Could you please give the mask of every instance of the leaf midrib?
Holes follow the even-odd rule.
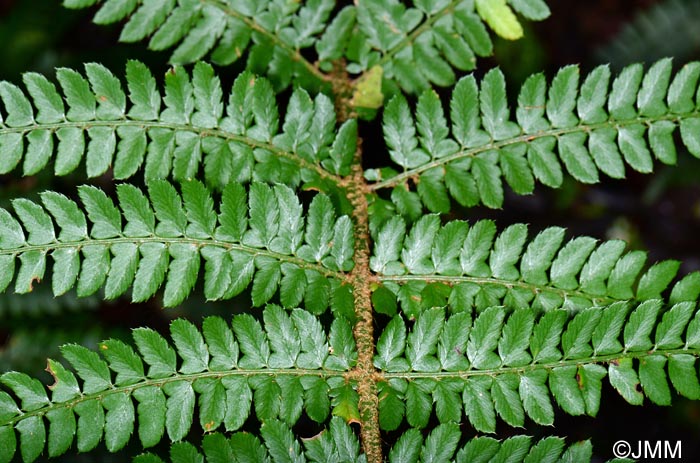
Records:
[[[614,302],[627,299],[618,299],[613,297],[601,295],[595,295],[579,290],[570,290],[559,288],[550,284],[534,284],[519,280],[508,280],[491,277],[478,277],[462,275],[453,276],[434,274],[426,274],[422,275],[398,275],[394,276],[382,275],[377,276],[378,280],[401,283],[405,283],[411,281],[416,281],[430,283],[443,283],[451,285],[462,283],[473,283],[481,286],[486,285],[502,286],[508,289],[515,287],[531,290],[533,294],[544,292],[553,293],[565,299],[572,297],[581,297],[589,300],[595,305],[607,305]]]
[[[0,127],[0,135],[15,133],[23,134],[38,130],[46,130],[55,132],[62,128],[78,128],[84,131],[92,127],[109,127],[115,129],[119,127],[138,127],[146,130],[158,128],[169,129],[175,132],[189,132],[198,134],[202,138],[210,136],[243,143],[254,149],[258,148],[266,150],[276,155],[294,161],[299,167],[311,170],[323,178],[330,180],[337,184],[341,184],[341,178],[329,172],[319,165],[309,161],[296,153],[282,149],[268,142],[253,139],[243,135],[236,134],[217,128],[206,128],[183,124],[178,124],[159,121],[145,121],[126,119],[119,120],[65,121],[53,123],[36,123],[31,125],[16,127]]]
[[[615,353],[588,357],[562,360],[543,363],[532,363],[523,366],[503,367],[479,370],[465,370],[450,372],[445,371],[435,372],[383,372],[384,380],[397,379],[411,380],[420,379],[467,379],[471,377],[486,376],[496,376],[506,374],[521,374],[542,369],[549,370],[560,367],[602,363],[609,363],[613,361],[628,358],[639,359],[654,355],[663,355],[668,358],[674,355],[687,354],[700,358],[700,349],[677,348],[675,349],[657,350],[623,351]]]
[[[384,54],[377,64],[384,65],[388,62],[405,47],[410,44],[422,34],[430,29],[432,25],[444,16],[454,10],[463,0],[451,0],[447,6],[427,17],[421,24],[408,34],[398,43]]]
[[[253,19],[242,14],[230,7],[220,0],[199,0],[203,3],[211,5],[219,9],[227,15],[237,19],[246,24],[250,29],[263,35],[268,39],[276,46],[285,51],[290,57],[292,61],[301,63],[313,76],[322,81],[328,81],[332,79],[327,75],[322,72],[302,55],[299,50],[291,46],[278,35],[264,28]]]
[[[62,402],[51,402],[48,406],[22,413],[3,423],[2,427],[8,425],[14,427],[16,423],[33,416],[43,416],[55,409],[74,408],[78,403],[94,400],[101,400],[106,396],[121,393],[131,394],[137,389],[154,386],[162,390],[165,384],[182,381],[192,382],[204,378],[218,379],[239,376],[245,377],[256,376],[312,376],[325,379],[336,377],[351,378],[356,368],[348,371],[336,371],[324,369],[315,370],[296,368],[286,368],[284,369],[241,369],[222,371],[207,371],[189,374],[177,374],[166,378],[149,379],[125,386],[118,386],[98,392],[87,394]],[[394,379],[410,380],[423,379],[433,379],[437,381],[445,379],[456,379],[465,380],[473,377],[488,376],[492,377],[507,374],[524,374],[530,371],[543,370],[551,370],[555,368],[588,364],[607,363],[625,358],[638,359],[653,355],[663,355],[668,358],[674,355],[687,354],[700,358],[700,349],[677,348],[660,350],[623,351],[610,354],[573,359],[567,359],[543,363],[532,363],[524,366],[502,367],[492,369],[430,372],[379,372],[371,380],[376,382]]]
[[[80,403],[92,400],[102,401],[106,396],[122,393],[131,394],[138,389],[153,386],[162,390],[165,384],[183,381],[193,382],[199,379],[206,378],[217,379],[240,376],[244,377],[257,376],[280,376],[284,375],[297,377],[304,376],[313,376],[325,379],[336,377],[343,377],[348,373],[344,371],[336,371],[324,369],[317,370],[296,368],[288,368],[284,369],[240,369],[224,371],[207,371],[198,373],[186,374],[177,373],[173,376],[157,379],[149,378],[133,384],[114,387],[90,394],[82,394],[78,397],[61,402],[50,402],[50,405],[34,410],[24,412],[1,424],[0,426],[14,426],[18,422],[33,416],[43,416],[55,409],[73,408]]]
[[[181,244],[189,244],[200,248],[206,246],[222,247],[228,250],[237,250],[249,254],[253,257],[260,256],[270,257],[278,261],[292,263],[302,268],[316,271],[327,277],[333,277],[343,280],[347,278],[346,273],[334,271],[319,264],[306,261],[301,258],[259,248],[255,248],[236,243],[232,243],[215,239],[201,239],[186,237],[161,237],[157,236],[141,237],[130,237],[123,236],[119,237],[100,239],[89,237],[79,241],[58,241],[42,245],[26,244],[22,246],[11,248],[0,249],[0,255],[17,255],[32,251],[38,251],[44,253],[57,249],[74,248],[81,248],[86,246],[101,245],[107,247],[120,243],[125,243],[139,245],[146,243]]]
[[[427,163],[412,169],[408,169],[403,172],[382,181],[371,183],[368,187],[372,192],[385,188],[391,188],[419,175],[424,172],[433,168],[443,166],[451,162],[466,158],[473,158],[482,153],[493,150],[498,150],[507,146],[522,143],[528,143],[546,137],[556,137],[576,133],[589,133],[598,129],[612,128],[617,130],[623,127],[640,124],[649,126],[655,122],[670,121],[677,125],[683,120],[694,118],[700,118],[700,111],[696,110],[690,113],[682,114],[668,114],[657,117],[638,117],[634,119],[622,120],[611,119],[600,123],[590,124],[580,124],[567,128],[553,128],[528,134],[524,133],[515,137],[492,142],[488,144],[471,148],[464,148],[450,155],[440,158],[434,159]]]

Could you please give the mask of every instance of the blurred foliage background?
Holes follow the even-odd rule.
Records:
[[[563,188],[555,191],[539,186],[533,196],[508,195],[503,211],[476,209],[455,212],[471,220],[486,217],[497,219],[500,228],[515,222],[529,222],[532,232],[553,224],[567,227],[570,234],[625,239],[632,247],[649,250],[649,260],[681,259],[683,274],[700,269],[700,161],[679,152],[679,166],[671,168],[656,164],[656,174],[644,176],[630,171],[626,180],[610,180],[591,186],[567,180]],[[552,16],[542,23],[526,23],[525,39],[515,42],[497,40],[494,58],[479,63],[478,75],[495,66],[500,66],[508,78],[513,99],[521,82],[532,73],[543,71],[550,77],[564,64],[580,63],[582,74],[605,61],[615,70],[635,61],[650,63],[663,56],[673,56],[676,68],[690,60],[700,60],[700,0],[549,0]],[[183,315],[195,321],[208,314],[228,315],[246,304],[247,294],[226,303],[205,303],[202,295],[191,297],[181,308],[164,311],[158,301],[134,305],[122,300],[104,302],[97,296],[80,300],[73,295],[53,300],[48,283],[39,284],[29,296],[0,295],[0,370],[16,369],[50,380],[49,374],[41,375],[47,356],[57,357],[59,344],[74,342],[94,347],[98,341],[109,337],[128,338],[129,328],[146,325],[165,331],[170,319]],[[121,75],[127,58],[143,60],[159,76],[167,70],[167,54],[148,51],[142,44],[118,45],[119,27],[98,27],[89,21],[94,11],[72,11],[62,8],[59,0],[0,0],[0,79],[20,82],[22,72],[35,71],[53,77],[55,67],[81,68],[84,62],[97,61]],[[700,403],[676,398],[672,407],[632,407],[607,385],[598,418],[557,416],[557,433],[573,440],[592,438],[595,452],[606,459],[611,457],[612,444],[618,440],[683,440],[683,457],[689,461],[700,456]],[[83,179],[75,176],[53,178],[49,171],[35,177],[0,176],[0,205],[7,206],[11,197],[31,197],[48,188],[70,194]],[[134,453],[134,447],[117,456],[104,452],[65,457],[61,461],[124,461],[125,455]],[[108,175],[91,181],[110,191],[114,186]],[[499,437],[517,432],[500,423]],[[225,83],[236,71],[228,67],[221,72]],[[531,427],[526,431],[534,435],[552,432]],[[386,160],[372,159],[372,164],[386,164]],[[380,137],[380,132],[369,132],[366,137]]]

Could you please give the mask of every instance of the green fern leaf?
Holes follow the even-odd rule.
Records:
[[[411,284],[421,279],[446,284],[448,299],[460,300],[459,307],[474,307],[480,311],[492,305],[505,305],[515,307],[530,306],[547,310],[561,307],[577,309],[631,299],[640,301],[658,299],[670,286],[675,296],[672,302],[693,301],[697,298],[695,289],[682,296],[686,288],[696,288],[694,276],[672,284],[678,270],[678,262],[669,260],[657,263],[644,271],[645,253],[638,251],[625,251],[624,243],[616,240],[599,243],[589,237],[577,237],[563,245],[564,231],[557,227],[545,229],[528,242],[526,225],[518,224],[508,227],[498,235],[494,223],[486,220],[469,225],[461,221],[449,222],[440,227],[436,217],[427,215],[416,222],[405,237],[402,218],[393,217],[385,223],[377,237],[370,265],[390,291],[383,295],[384,305],[401,301],[404,314],[414,315],[422,310],[416,310],[402,294],[411,294]],[[427,301],[423,308],[431,307]]]
[[[324,421],[332,404],[326,399],[331,378],[342,379],[343,371],[331,372],[323,368],[329,342],[340,349],[333,355],[355,356],[352,336],[334,322],[329,335],[315,319],[315,327],[308,331],[309,314],[299,309],[290,317],[279,306],[268,306],[263,312],[266,332],[250,315],[235,316],[231,328],[220,318],[206,318],[201,332],[191,323],[181,319],[175,320],[170,329],[175,348],[164,338],[151,329],[139,328],[132,333],[139,353],[120,341],[108,340],[100,344],[101,357],[95,352],[76,345],[67,345],[62,348],[63,355],[77,373],[77,377],[59,362],[49,360],[49,370],[54,379],[50,398],[39,381],[21,373],[9,372],[0,376],[0,384],[20,400],[19,405],[4,390],[0,394],[0,415],[3,440],[14,453],[15,428],[20,436],[18,451],[26,458],[35,459],[47,445],[51,456],[60,455],[68,449],[76,436],[80,450],[90,450],[102,439],[112,453],[127,444],[137,424],[139,438],[145,448],[157,444],[166,432],[171,441],[178,441],[187,434],[196,418],[204,429],[212,431],[222,426],[231,431],[240,428],[248,415],[252,401],[259,416],[269,416],[273,423],[278,418],[283,420],[262,435],[268,448],[273,453],[290,447],[292,436],[288,428],[300,418],[302,406],[314,411],[309,415]],[[342,454],[357,455],[359,448],[357,442],[339,422],[332,421],[332,433]],[[295,402],[275,403],[268,395],[281,393],[298,397]],[[293,368],[302,368],[308,380],[300,380]],[[268,367],[257,375],[250,376],[250,368]],[[28,440],[29,432],[45,438]],[[49,419],[46,424],[39,416],[45,413]],[[243,356],[238,363],[238,345]],[[311,337],[302,341],[302,334]],[[348,360],[345,369],[353,366]],[[144,363],[148,368],[144,375]]]
[[[234,316],[172,321],[168,335],[147,326],[133,330],[133,345],[107,338],[94,351],[71,342],[60,349],[64,361],[47,360],[50,385],[21,372],[0,373],[0,462],[60,456],[70,450],[122,452],[138,439],[143,448],[162,450],[135,458],[142,463],[165,461],[168,445],[172,462],[274,461],[363,462],[398,461],[590,461],[591,442],[572,443],[554,436],[468,437],[472,434],[494,434],[500,426],[553,425],[560,414],[597,416],[606,382],[630,404],[670,404],[674,394],[697,401],[700,396],[696,362],[700,354],[700,272],[676,279],[681,264],[674,259],[647,265],[645,251],[630,251],[623,241],[568,236],[559,226],[535,232],[524,223],[499,227],[492,220],[465,222],[450,214],[453,206],[502,208],[512,195],[533,194],[537,182],[558,189],[566,175],[584,184],[655,170],[655,160],[673,166],[684,150],[700,158],[700,125],[696,105],[700,64],[694,62],[674,72],[672,59],[629,66],[613,76],[607,65],[582,76],[577,65],[527,78],[512,102],[502,70],[458,77],[495,49],[487,28],[510,40],[523,35],[522,19],[539,21],[551,14],[545,0],[360,0],[343,6],[329,0],[232,2],[220,0],[64,0],[68,8],[94,7],[96,24],[120,23],[122,42],[148,40],[151,50],[171,49],[171,68],[158,80],[144,64],[129,60],[123,76],[98,63],[56,71],[57,84],[35,73],[26,73],[19,84],[0,81],[0,173],[98,177],[130,182],[103,189],[84,184],[73,193],[40,192],[37,199],[12,197],[0,211],[0,293],[12,285],[14,293],[0,297],[0,313],[10,314],[10,337],[0,362],[44,342],[47,331],[13,333],[25,317],[95,306],[98,297],[144,302],[156,296],[162,305],[173,308],[200,291],[207,302],[229,300],[245,292],[252,308]],[[369,152],[383,154],[395,165],[365,169]],[[316,436],[300,439],[296,428],[310,418],[318,428]],[[239,75],[216,72],[206,57],[219,67],[241,60]],[[356,122],[356,116],[372,120],[386,100],[379,128]],[[456,84],[443,107],[442,95],[430,87]],[[372,145],[372,134],[382,134],[385,147]],[[251,424],[261,424],[258,435],[248,432]]]
[[[418,92],[427,88],[429,82],[444,86],[452,84],[456,78],[453,69],[472,70],[475,65],[475,55],[486,56],[492,54],[492,43],[482,21],[487,22],[498,35],[513,39],[522,35],[522,26],[505,0],[495,8],[487,2],[474,2],[446,1],[433,2],[415,1],[413,6],[406,7],[394,1],[363,2],[335,11],[331,1],[316,0],[307,5],[292,4],[281,6],[273,2],[245,5],[230,5],[225,2],[214,1],[201,4],[193,1],[175,2],[171,0],[117,2],[113,0],[96,2],[63,2],[68,8],[83,8],[98,3],[102,3],[93,20],[99,24],[110,24],[126,19],[120,37],[121,42],[136,42],[150,37],[149,46],[153,51],[176,47],[169,60],[176,64],[195,62],[209,55],[217,65],[228,65],[247,55],[247,68],[268,75],[279,91],[296,82],[324,88],[333,60],[348,59],[351,72],[369,75],[371,69],[381,69],[386,78],[394,79],[407,91]],[[549,16],[549,10],[543,2],[517,1],[511,6],[526,18],[539,21]],[[306,56],[312,49],[318,54],[319,63]],[[276,34],[284,29],[284,41]],[[415,66],[420,62],[429,64],[425,66]],[[358,107],[368,106],[356,101]]]
[[[666,164],[675,164],[677,156],[672,136],[677,127],[684,144],[693,155],[700,153],[695,109],[687,103],[697,84],[697,75],[692,64],[671,76],[671,60],[663,59],[646,70],[639,64],[628,66],[614,79],[609,90],[610,72],[606,66],[595,68],[580,84],[578,67],[568,66],[558,71],[547,91],[542,75],[534,75],[523,84],[518,99],[515,121],[511,121],[503,74],[497,70],[488,71],[479,87],[472,76],[463,77],[454,88],[451,102],[452,136],[444,134],[439,145],[449,144],[448,154],[434,143],[422,142],[422,149],[416,150],[414,122],[408,105],[397,100],[384,109],[384,135],[393,161],[404,168],[402,172],[376,182],[370,187],[376,191],[404,184],[409,179],[421,178],[416,188],[422,202],[430,211],[449,211],[448,201],[434,194],[425,194],[423,181],[430,174],[431,189],[445,188],[457,202],[466,205],[475,204],[474,193],[484,205],[494,208],[502,207],[504,181],[518,194],[528,194],[533,191],[535,179],[549,186],[558,187],[562,182],[564,169],[582,184],[600,182],[600,172],[614,178],[624,178],[626,165],[638,172],[649,173],[654,169],[654,158]],[[427,91],[420,96],[416,111],[418,119],[423,118],[431,93]],[[407,209],[401,197],[391,195],[401,213]],[[433,119],[438,121],[442,108],[433,100]],[[456,188],[454,175],[460,175],[464,187]],[[418,131],[426,132],[425,123],[417,123]]]
[[[183,181],[197,177],[202,165],[207,185],[222,189],[233,179],[246,182],[255,177],[269,181],[299,184],[301,170],[311,169],[319,177],[338,183],[340,175],[347,175],[356,147],[356,126],[349,120],[338,133],[334,133],[335,113],[327,97],[321,95],[313,102],[306,97],[306,105],[289,105],[282,134],[278,134],[278,112],[270,82],[245,73],[237,79],[227,106],[218,78],[209,64],[196,64],[191,78],[184,68],[176,67],[166,74],[164,97],[160,95],[150,71],[141,63],[129,60],[126,67],[127,97],[118,78],[102,65],[88,63],[85,67],[87,79],[71,69],[57,69],[57,76],[63,95],[44,77],[30,73],[23,78],[29,98],[16,86],[5,82],[0,88],[0,98],[8,112],[5,122],[7,129],[0,137],[3,151],[7,153],[0,164],[1,172],[10,172],[21,162],[24,175],[36,174],[52,161],[55,175],[67,175],[84,165],[89,177],[101,176],[112,166],[115,178],[128,179],[143,170],[147,181],[168,177]],[[293,125],[297,138],[290,140]]]
[[[253,302],[258,306],[269,300],[282,284],[282,294],[287,294],[292,282],[287,275],[298,275],[293,285],[303,289],[293,297],[285,296],[286,305],[292,307],[304,300],[315,313],[323,312],[331,302],[329,278],[342,278],[342,272],[352,270],[353,237],[351,223],[345,215],[337,219],[332,203],[326,196],[319,195],[311,202],[305,227],[302,207],[291,189],[279,185],[273,190],[263,184],[252,184],[250,197],[250,216],[246,217],[244,201],[247,194],[242,186],[233,184],[224,192],[220,215],[215,212],[212,196],[201,183],[195,181],[182,184],[182,197],[171,183],[160,180],[149,183],[148,196],[135,187],[125,184],[118,187],[119,209],[103,191],[89,186],[79,187],[79,194],[87,212],[90,228],[84,214],[74,202],[57,193],[46,192],[41,195],[43,206],[24,199],[14,200],[13,207],[22,224],[3,209],[4,222],[0,253],[5,253],[4,267],[11,274],[15,272],[14,257],[18,257],[20,263],[15,280],[15,290],[24,293],[31,291],[33,282],[43,278],[47,255],[51,253],[54,263],[52,287],[55,295],[64,294],[77,284],[79,296],[91,295],[104,284],[106,298],[117,298],[132,287],[132,301],[148,300],[164,283],[164,303],[168,306],[178,305],[190,294],[200,274],[201,260],[205,260],[203,276],[206,297],[211,300],[229,298],[238,294],[253,281]],[[278,218],[279,210],[284,211],[285,227],[272,228],[258,218],[259,210]],[[280,265],[284,261],[285,277],[281,282]],[[48,213],[54,217],[60,231],[56,230]],[[9,274],[5,287],[12,280]]]
[[[695,309],[693,303],[679,303],[659,317],[660,300],[641,302],[631,313],[625,303],[584,310],[573,316],[564,311],[555,310],[541,315],[531,309],[520,309],[510,312],[502,307],[492,307],[481,312],[464,334],[448,330],[452,318],[459,317],[460,323],[464,321],[463,314],[455,314],[445,320],[445,313],[436,309],[418,315],[406,343],[404,322],[400,316],[394,318],[381,335],[375,363],[386,371],[385,376],[398,398],[417,408],[406,415],[409,424],[426,426],[427,421],[420,418],[421,403],[424,392],[414,386],[400,387],[398,381],[427,381],[423,367],[424,357],[415,355],[414,339],[427,349],[434,343],[425,339],[428,326],[438,326],[434,333],[441,344],[467,343],[465,354],[471,365],[451,374],[442,368],[440,383],[430,380],[437,414],[441,422],[459,421],[460,417],[451,415],[461,404],[450,399],[452,393],[462,394],[465,414],[475,429],[484,432],[495,432],[496,414],[513,426],[523,426],[524,413],[537,423],[552,424],[554,417],[554,402],[569,415],[596,414],[599,406],[601,381],[607,374],[612,386],[631,404],[641,404],[645,395],[658,404],[669,403],[670,396],[667,377],[681,395],[692,398],[700,394],[695,366],[697,354],[691,351],[683,337]],[[665,369],[664,351],[668,354],[668,370]],[[458,335],[462,341],[451,340]],[[649,338],[653,331],[655,342]]]

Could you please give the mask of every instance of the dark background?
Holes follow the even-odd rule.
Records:
[[[503,211],[476,209],[464,212],[468,219],[490,217],[497,219],[501,228],[512,222],[529,222],[532,231],[554,224],[567,227],[571,235],[590,235],[600,239],[623,238],[634,248],[649,250],[649,262],[665,259],[682,260],[681,274],[700,269],[700,181],[700,162],[684,152],[679,143],[679,167],[670,168],[656,164],[654,175],[640,175],[628,170],[626,180],[606,180],[594,186],[582,185],[567,179],[563,187],[555,191],[539,186],[533,196],[525,197],[507,194]],[[687,61],[700,58],[700,0],[657,1],[653,0],[548,0],[553,15],[543,23],[525,23],[525,38],[517,42],[496,41],[496,58],[479,61],[479,75],[492,66],[501,66],[509,80],[509,89],[516,89],[529,74],[544,70],[550,79],[563,64],[579,63],[584,73],[596,65],[608,61],[615,70],[637,60],[649,64],[663,56],[674,56],[676,68]],[[209,313],[230,314],[231,304],[206,304],[201,296],[194,296],[178,309],[163,311],[156,302],[132,305],[122,301],[101,302],[99,298],[53,300],[48,284],[42,284],[29,296],[0,295],[0,370],[22,370],[49,380],[48,374],[42,373],[47,355],[57,357],[57,346],[68,341],[92,345],[107,337],[128,337],[129,328],[147,325],[167,332],[168,320],[184,314],[193,319]],[[90,11],[69,11],[53,0],[0,0],[0,79],[19,82],[23,71],[36,71],[51,76],[55,67],[82,68],[82,62],[99,61],[122,75],[126,59],[133,58],[147,62],[157,77],[167,69],[168,53],[148,52],[143,44],[129,45],[117,44],[120,26],[107,27],[92,25]],[[635,444],[637,440],[682,440],[684,461],[692,461],[700,457],[700,403],[675,397],[673,407],[630,406],[605,382],[598,418],[572,417],[558,412],[555,430],[529,426],[525,431],[536,436],[556,433],[572,441],[592,438],[596,459],[612,458],[612,443],[623,438]],[[48,173],[24,179],[19,174],[0,176],[0,205],[6,206],[9,199],[20,195],[29,197],[46,188],[70,191],[84,179],[71,176],[55,179]],[[125,455],[104,454],[63,457],[63,461],[124,461]],[[500,421],[498,438],[523,431],[508,428]],[[109,177],[93,181],[106,188],[114,188]],[[236,73],[228,68],[222,70],[224,82]],[[245,303],[248,296],[241,296],[232,304]],[[129,455],[139,446],[132,445]]]

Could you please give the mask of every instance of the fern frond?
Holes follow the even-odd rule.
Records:
[[[620,301],[607,307],[585,309],[572,316],[564,309],[542,313],[527,307],[510,311],[502,307],[491,307],[480,313],[473,321],[469,312],[456,313],[446,318],[444,308],[434,308],[421,312],[408,332],[402,315],[394,317],[379,338],[374,365],[384,371],[383,393],[395,399],[380,401],[380,425],[389,431],[400,425],[404,417],[412,427],[426,427],[434,403],[437,417],[441,423],[460,423],[463,410],[473,427],[480,432],[495,432],[497,415],[511,426],[522,427],[526,416],[538,424],[551,425],[555,419],[551,396],[561,409],[571,415],[596,415],[600,406],[601,381],[607,375],[612,386],[631,404],[639,405],[646,398],[658,405],[670,405],[671,395],[667,377],[679,395],[696,400],[700,397],[696,360],[700,353],[700,315],[692,302],[680,302],[664,312],[661,300],[649,300],[634,306]]]
[[[287,88],[293,75],[307,86],[320,85],[323,76],[315,66],[307,60],[302,52],[314,46],[327,23],[335,2],[329,0],[312,0],[303,6],[298,2],[271,1],[261,2],[237,2],[226,0],[148,0],[136,0],[125,2],[117,0],[64,0],[63,5],[69,8],[83,8],[97,4],[101,5],[93,20],[96,24],[110,24],[128,19],[123,28],[119,40],[123,42],[135,42],[150,37],[149,48],[153,50],[163,50],[176,47],[170,58],[171,63],[182,64],[195,62],[209,55],[212,61],[219,65],[229,65],[247,54],[249,68],[268,75],[275,81],[278,89]]]
[[[360,57],[347,67],[352,72],[355,68],[366,69],[375,65],[381,66],[386,77],[393,79],[408,93],[420,93],[432,85],[451,86],[455,80],[453,68],[463,71],[475,69],[476,56],[490,56],[493,46],[485,26],[484,21],[499,35],[508,39],[518,39],[524,34],[513,9],[530,20],[543,20],[551,13],[543,0],[507,1],[419,0],[412,1],[414,7],[406,7],[396,0],[366,1],[362,0],[357,3],[357,16],[359,29],[370,47],[365,46],[354,52]]]
[[[241,461],[260,462],[284,462],[305,461],[323,463],[358,462],[367,462],[365,455],[360,453],[360,444],[355,432],[341,418],[333,417],[330,421],[328,429],[311,438],[298,440],[287,424],[278,420],[267,421],[260,426],[260,438],[252,434],[244,432],[237,432],[228,437],[218,433],[206,435],[202,441],[202,453],[192,444],[184,442],[172,444],[170,450],[170,461],[233,462]],[[154,454],[148,453],[137,456],[132,462],[136,463],[163,463],[162,459]]]
[[[314,437],[297,441],[290,430],[284,423],[274,420],[263,424],[260,432],[262,441],[252,434],[238,432],[228,438],[218,433],[204,436],[201,452],[190,443],[174,443],[170,448],[170,461],[198,461],[211,463],[225,461],[306,461],[318,463],[365,462],[367,458],[360,451],[359,442],[352,429],[339,418],[333,417],[328,428]],[[408,463],[453,461],[460,463],[479,461],[510,461],[508,457],[527,462],[557,461],[572,462],[587,462],[591,460],[592,447],[589,441],[579,442],[566,447],[564,439],[556,437],[548,437],[535,442],[530,436],[515,436],[501,441],[488,437],[471,438],[464,446],[457,450],[461,435],[459,427],[453,424],[440,424],[426,438],[418,429],[412,429],[404,433],[390,451],[388,461],[392,463]],[[153,454],[143,454],[133,459],[134,463],[163,463],[162,459]]]
[[[458,425],[450,423],[437,425],[424,440],[420,430],[414,428],[404,433],[398,440],[389,453],[389,462],[394,463],[407,463],[453,461],[457,463],[467,463],[477,461],[513,461],[534,462],[551,461],[574,462],[590,462],[592,455],[592,447],[589,441],[577,442],[566,447],[564,439],[556,437],[547,437],[535,442],[530,436],[517,435],[501,441],[485,436],[472,438],[462,447],[454,453],[459,442],[461,433]]]
[[[665,164],[675,164],[677,156],[673,133],[680,132],[681,141],[693,156],[700,157],[700,117],[696,100],[700,62],[687,63],[672,79],[671,59],[662,59],[645,71],[640,63],[626,67],[610,84],[611,74],[607,66],[596,67],[579,86],[579,67],[569,66],[559,70],[548,89],[543,74],[532,75],[521,88],[515,120],[512,120],[506,97],[505,78],[499,69],[489,71],[478,86],[474,76],[464,77],[456,86],[450,103],[451,135],[448,130],[443,108],[437,95],[429,89],[420,96],[416,110],[416,123],[405,99],[398,95],[386,107],[384,113],[384,135],[392,160],[402,168],[402,172],[382,176],[378,171],[368,171],[367,178],[376,181],[371,187],[374,191],[393,187],[392,198],[398,211],[408,217],[420,216],[420,202],[433,212],[447,212],[450,208],[450,196],[465,207],[481,203],[492,208],[500,208],[503,202],[505,182],[518,194],[529,194],[534,190],[535,180],[554,188],[561,186],[564,170],[583,183],[597,183],[601,172],[613,178],[624,178],[626,166],[638,172],[650,173],[654,166],[653,157]]]
[[[198,279],[202,257],[204,262],[204,294],[209,300],[227,299],[239,294],[252,283],[252,300],[255,307],[264,304],[280,289],[280,299],[285,306],[292,307],[305,300],[307,309],[319,314],[326,309],[332,294],[350,292],[350,286],[341,284],[345,272],[352,269],[353,240],[351,220],[346,216],[337,218],[331,200],[321,193],[313,198],[306,214],[293,189],[280,184],[271,187],[261,183],[253,183],[248,192],[239,183],[230,183],[223,192],[219,214],[215,212],[213,199],[204,185],[197,181],[183,183],[181,196],[171,184],[163,180],[154,180],[149,184],[148,196],[132,185],[122,184],[117,187],[119,209],[103,191],[91,186],[79,186],[79,195],[88,218],[77,204],[59,193],[45,192],[41,194],[42,205],[23,199],[12,201],[16,217],[0,208],[0,290],[5,290],[14,278],[15,293],[31,293],[33,283],[44,278],[48,254],[53,258],[52,288],[56,297],[76,286],[79,297],[91,295],[104,285],[107,299],[119,297],[132,285],[132,301],[143,301],[150,298],[164,282],[164,305],[175,306],[187,297]],[[342,310],[335,303],[334,310]]]
[[[102,439],[109,451],[119,450],[130,440],[135,429],[144,448],[156,445],[165,435],[174,442],[185,438],[196,418],[204,431],[236,431],[248,419],[252,403],[257,418],[273,427],[280,432],[295,424],[304,410],[313,421],[324,422],[331,412],[331,397],[335,401],[352,383],[343,379],[343,373],[355,364],[357,356],[349,322],[336,317],[327,334],[316,317],[298,308],[288,313],[279,306],[270,305],[263,310],[264,328],[249,314],[234,316],[230,327],[221,317],[205,318],[201,332],[191,323],[182,319],[175,320],[170,327],[174,348],[156,332],[147,328],[135,329],[133,335],[137,350],[120,341],[112,339],[99,343],[100,354],[74,344],[61,347],[63,356],[74,369],[74,373],[59,362],[49,359],[47,369],[54,379],[48,393],[38,380],[17,372],[7,372],[0,376],[0,421],[0,461],[9,462],[17,448],[25,462],[32,462],[48,447],[49,457],[64,454],[76,439],[79,452],[92,450]]]
[[[492,43],[485,26],[484,21],[499,35],[509,39],[518,39],[523,32],[515,12],[530,20],[543,20],[550,15],[549,9],[543,0],[414,0],[409,8],[395,0],[361,0],[339,9],[333,0],[312,0],[302,3],[273,0],[243,3],[227,0],[186,1],[162,0],[124,2],[115,0],[63,0],[68,8],[83,8],[97,4],[101,5],[94,18],[95,23],[108,24],[127,19],[119,39],[124,42],[134,42],[150,37],[149,49],[161,50],[177,46],[169,61],[178,64],[194,62],[208,55],[215,64],[227,65],[247,55],[246,68],[256,73],[269,76],[278,91],[287,88],[293,81],[317,89],[332,85],[333,63],[343,59],[348,61],[347,71],[354,74],[365,72],[376,66],[383,69],[384,76],[397,82],[407,92],[421,92],[432,84],[447,86],[455,81],[454,68],[462,71],[475,69],[476,56],[489,56],[492,52]],[[362,107],[368,104],[356,92],[354,105]],[[307,58],[314,51],[318,61]]]
[[[164,95],[158,91],[155,79],[142,63],[131,61],[126,66],[127,96],[118,78],[102,65],[91,63],[85,65],[87,79],[74,70],[62,68],[57,70],[57,76],[63,95],[43,76],[33,73],[24,74],[24,81],[29,97],[19,87],[7,82],[0,82],[0,95],[6,116],[0,127],[0,173],[12,172],[21,162],[23,175],[37,174],[53,159],[55,175],[65,175],[78,169],[84,161],[87,177],[100,176],[112,168],[115,179],[127,179],[142,170],[146,180],[170,177],[182,181],[202,176],[209,186],[220,190],[231,181],[247,182],[253,180],[299,185],[300,181],[337,182],[337,175],[348,175],[355,148],[357,126],[354,120],[346,121],[337,131],[333,103],[322,93],[312,100],[304,90],[298,88],[292,95],[280,130],[280,116],[270,83],[247,72],[238,75],[225,105],[221,84],[210,65],[200,62],[195,65],[191,77],[183,67],[175,67],[165,75]]]
[[[645,269],[647,257],[644,251],[626,251],[626,242],[619,240],[598,242],[591,237],[581,236],[564,243],[565,229],[551,226],[528,241],[527,224],[514,224],[498,233],[493,220],[482,220],[472,224],[462,221],[451,221],[442,226],[438,215],[425,215],[415,223],[408,234],[404,222],[398,215],[386,221],[379,231],[370,264],[384,286],[380,287],[384,298],[382,304],[396,305],[396,297],[401,301],[404,314],[412,318],[426,308],[449,305],[453,310],[483,309],[490,306],[503,305],[514,308],[529,307],[544,311],[560,308],[577,310],[595,305],[606,305],[616,301],[633,299],[640,301],[660,298],[671,288],[669,302],[697,301],[700,294],[700,273],[696,272],[687,275],[672,285],[680,264],[674,260],[661,261]]]

